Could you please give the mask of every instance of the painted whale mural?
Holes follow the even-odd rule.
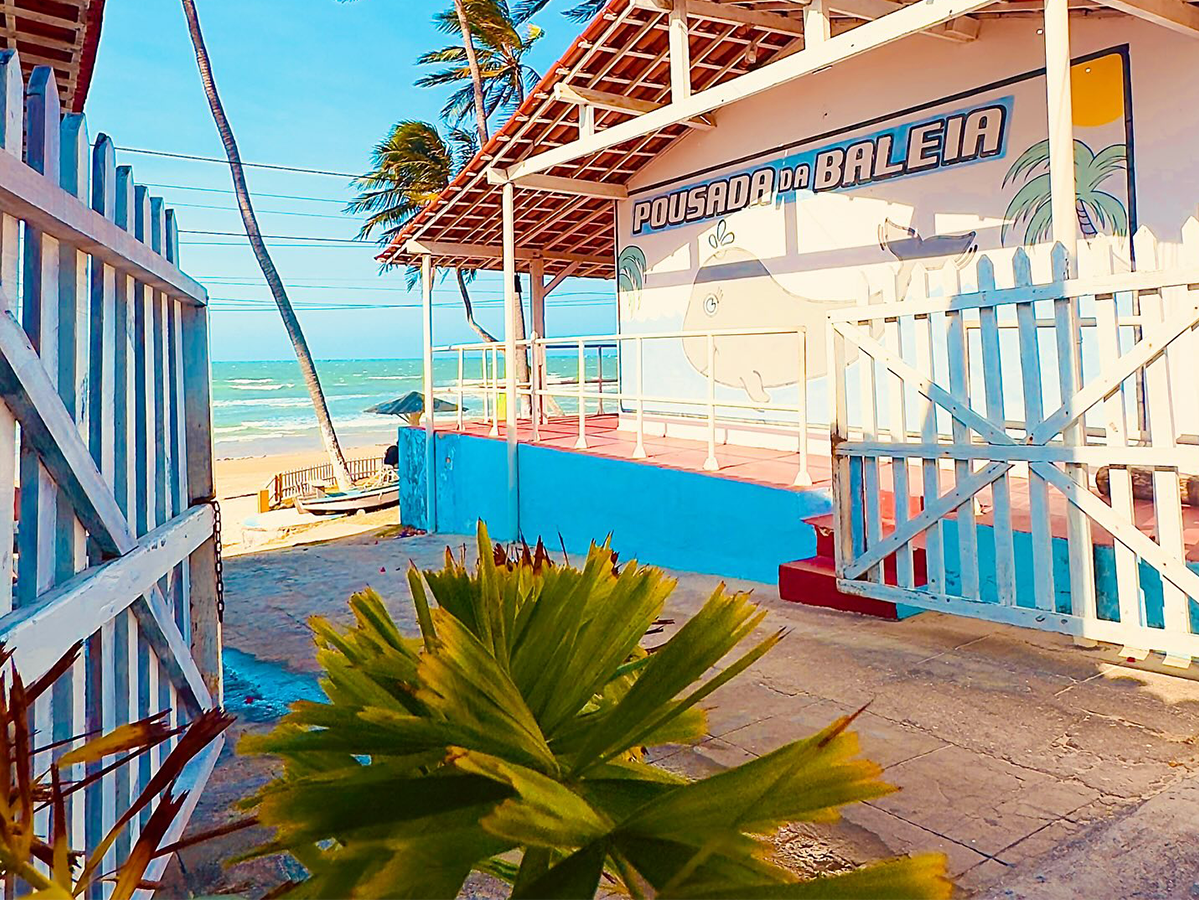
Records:
[[[682,326],[684,333],[756,328],[807,329],[807,375],[809,379],[826,374],[826,314],[835,309],[852,305],[853,301],[820,301],[793,294],[775,280],[761,260],[741,248],[729,247],[714,254],[697,272]],[[715,382],[745,391],[750,400],[764,404],[770,402],[769,388],[796,384],[799,379],[799,346],[793,334],[770,335],[725,335],[713,337]],[[708,348],[705,336],[687,336],[682,341],[687,360],[702,376],[708,376]]]
[[[890,252],[901,264],[896,276],[896,297],[902,300],[906,296],[917,263],[923,263],[928,269],[940,268],[951,264],[960,270],[966,266],[977,251],[977,232],[971,231],[959,234],[935,234],[924,238],[914,229],[897,224],[888,218],[879,227],[879,246]]]

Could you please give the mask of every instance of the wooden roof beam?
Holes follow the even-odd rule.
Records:
[[[640,115],[664,107],[664,103],[629,97],[614,93],[559,83],[554,86],[555,97],[563,102],[634,115]],[[699,116],[682,123],[693,129],[709,130],[715,127],[714,121],[708,116]]]
[[[921,0],[825,41],[693,94],[685,100],[672,102],[658,109],[597,132],[592,136],[523,159],[508,168],[508,175],[515,179],[545,171],[589,155],[662,130],[779,86],[983,8],[993,0]]]
[[[411,238],[404,247],[404,253],[411,256],[428,255],[436,257],[454,257],[481,260],[498,260],[503,258],[503,248],[499,245],[472,244],[441,241],[423,241]],[[612,261],[609,257],[583,254],[556,252],[547,253],[539,250],[522,247],[516,247],[514,256],[519,260],[539,260],[596,265],[610,265]]]
[[[628,195],[627,189],[620,185],[564,177],[545,175],[531,175],[513,182],[518,186],[529,189],[576,196],[606,199],[627,199]],[[490,166],[487,170],[487,179],[490,184],[503,185],[508,179],[505,172]]]
[[[1199,36],[1199,9],[1184,0],[1103,0],[1104,4],[1120,12],[1143,19],[1158,25],[1191,37]]]
[[[688,18],[702,19],[727,24],[746,26],[802,37],[803,33],[802,21],[774,13],[765,12],[713,2],[709,0],[685,0],[685,12]],[[673,9],[675,0],[633,0],[633,7],[667,14]]]
[[[873,21],[902,8],[905,5],[892,0],[826,0],[826,4],[831,12],[842,14],[869,21]],[[978,36],[980,28],[980,21],[967,15],[941,24],[920,33],[957,42],[967,42],[975,40]]]

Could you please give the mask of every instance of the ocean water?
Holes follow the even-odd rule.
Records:
[[[322,445],[312,405],[295,360],[212,363],[213,438],[217,457],[251,456],[305,449],[319,449]],[[421,388],[421,361],[417,359],[390,360],[330,360],[317,362],[318,372],[339,439],[346,449],[392,439],[401,419],[364,412],[369,407]],[[438,372],[435,382],[456,375],[456,364],[453,372]]]
[[[215,454],[220,458],[243,457],[322,448],[322,444],[309,396],[295,360],[212,363],[212,396]],[[367,408],[422,388],[422,362],[418,359],[318,360],[317,369],[339,440],[345,449],[393,441],[401,419],[364,412]],[[434,360],[434,381],[442,397],[458,382],[457,359],[448,356]],[[547,367],[551,381],[574,381],[578,361],[572,354],[548,358]],[[480,417],[483,410],[480,396],[466,396],[465,413],[468,418]],[[480,380],[482,363],[477,357],[468,363],[465,381]],[[610,355],[604,361],[606,381],[615,375],[616,362]],[[585,363],[589,379],[595,379],[598,367],[594,355]],[[560,401],[564,413],[578,410],[568,398]]]

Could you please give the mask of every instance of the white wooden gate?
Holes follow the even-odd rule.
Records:
[[[91,150],[82,115],[61,116],[54,76],[47,66],[34,69],[26,92],[15,51],[0,52],[0,402],[0,569],[15,572],[0,578],[0,636],[26,680],[39,676],[75,642],[84,641],[84,653],[36,704],[33,723],[44,745],[167,710],[173,726],[220,702],[220,657],[213,532],[212,479],[206,292],[177,268],[177,234],[173,212],[133,181],[131,168],[116,169],[113,142],[101,134]],[[91,786],[69,809],[73,847],[93,847],[149,779],[168,748],[162,746],[146,756],[137,772],[119,768]],[[187,771],[189,813],[221,747],[217,743]],[[113,867],[130,849],[128,837],[113,850]],[[153,880],[168,862],[164,856],[146,874]],[[51,753],[43,751],[34,768],[46,770]]]
[[[1134,239],[1136,272],[1105,239],[1080,246],[1077,278],[1062,247],[1029,256],[1023,250],[983,257],[963,272],[951,265],[917,273],[907,297],[835,312],[829,324],[834,420],[832,431],[839,587],[846,592],[1119,644],[1129,656],[1161,651],[1171,664],[1186,665],[1199,654],[1199,576],[1187,564],[1199,511],[1181,503],[1179,475],[1199,475],[1199,223],[1191,219],[1179,244],[1161,245],[1144,229]],[[1134,500],[1132,468],[1151,470],[1152,498]],[[1110,500],[1093,486],[1102,466],[1110,467]]]

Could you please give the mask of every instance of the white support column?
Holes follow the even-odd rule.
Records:
[[[544,261],[534,260],[530,264],[531,333],[538,338],[546,337],[545,320],[545,292]],[[545,378],[545,364],[544,349],[535,347],[530,354],[533,368],[531,380],[534,390],[544,390]],[[543,397],[533,395],[531,402],[534,436],[534,441],[538,437],[539,427],[543,412]]]
[[[507,490],[508,526],[511,539],[519,538],[519,507],[517,437],[517,415],[518,411],[516,371],[516,337],[517,311],[515,234],[514,185],[510,180],[502,185],[502,232],[504,297],[505,393],[507,462]]]
[[[421,265],[423,350],[423,372],[425,444],[426,506],[426,528],[431,534],[437,530],[436,507],[435,450],[433,376],[433,312],[432,297],[433,275],[432,257],[427,254],[422,256]]]
[[[825,0],[811,0],[804,12],[804,48],[813,47],[828,40],[831,36],[830,22]]]
[[[669,26],[669,56],[672,94],[671,99],[675,103],[688,99],[692,93],[690,70],[691,66],[687,17],[686,0],[674,0],[673,6],[668,18]]]
[[[1054,242],[1063,244],[1069,255],[1072,275],[1076,267],[1077,251],[1077,227],[1073,124],[1071,89],[1071,61],[1068,13],[1069,0],[1045,0],[1044,27],[1048,121],[1049,163],[1052,217]]]

